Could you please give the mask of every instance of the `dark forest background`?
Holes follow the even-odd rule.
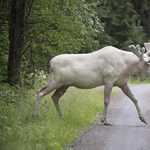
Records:
[[[150,41],[150,0],[0,0],[0,82],[6,82],[12,85],[25,85],[29,87],[33,86],[36,79],[36,75],[43,70],[45,74],[49,74],[49,63],[50,59],[59,54],[68,53],[88,53],[99,49],[108,45],[112,45],[118,48],[129,51],[128,46],[131,44],[143,46],[143,43]]]

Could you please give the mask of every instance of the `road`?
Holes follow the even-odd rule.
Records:
[[[137,111],[134,105],[130,99],[124,95],[122,91],[118,91],[120,92],[112,98],[110,104],[109,103],[108,113],[107,117],[109,122],[113,124],[113,126],[105,126],[101,123],[100,119],[95,120],[94,124],[91,126],[87,132],[80,135],[80,139],[74,145],[70,147],[71,150],[75,149],[76,150],[150,150],[150,84],[141,84],[137,85],[130,85],[130,87],[132,91],[135,95],[138,100],[140,106],[146,120],[148,124],[146,125],[139,120]]]

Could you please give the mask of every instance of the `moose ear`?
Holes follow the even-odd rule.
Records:
[[[148,55],[146,54],[143,55],[143,59],[145,62],[149,62],[150,59]]]

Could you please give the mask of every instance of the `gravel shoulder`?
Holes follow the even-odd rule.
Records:
[[[119,92],[118,93],[118,94],[113,97],[110,102],[108,110],[108,116],[107,114],[108,121],[114,126],[104,126],[101,122],[100,118],[96,120],[95,121],[92,126],[90,126],[88,131],[87,132],[80,135],[78,140],[75,144],[70,147],[70,150],[150,150],[150,91],[150,84],[138,84],[136,85],[130,85],[130,87],[132,91],[135,95],[138,100],[140,106],[146,120],[148,124],[146,125],[139,120],[137,111],[134,105],[130,99],[124,95],[122,91],[117,88],[112,89]],[[101,90],[103,88],[97,88],[97,90]]]

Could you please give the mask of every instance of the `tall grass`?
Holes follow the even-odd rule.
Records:
[[[17,89],[12,88],[5,84],[0,86],[0,145],[0,149],[5,150],[62,150],[64,147],[73,142],[80,133],[86,131],[90,124],[102,113],[103,107],[103,91],[89,90],[84,90],[73,88],[74,87],[69,88],[65,95],[61,98],[60,102],[60,106],[62,111],[64,115],[64,119],[59,118],[58,114],[50,97],[50,94],[44,97],[41,102],[39,109],[39,116],[33,117],[32,116],[34,109],[36,98],[36,93],[37,89],[31,89],[29,90],[21,88],[16,90]],[[45,81],[39,79],[35,87],[42,87]]]

